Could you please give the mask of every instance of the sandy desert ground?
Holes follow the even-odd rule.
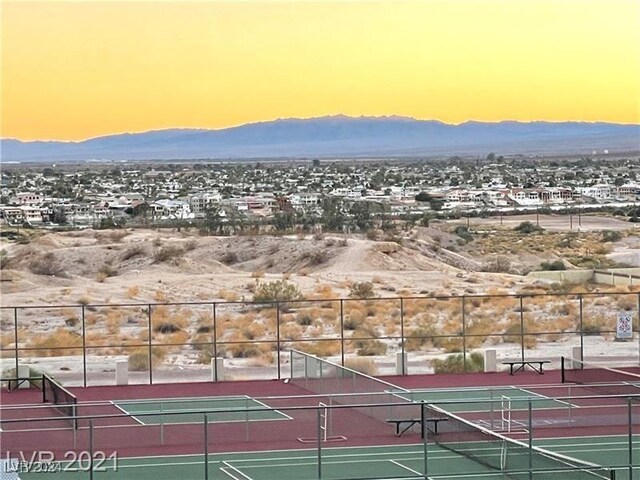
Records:
[[[257,283],[284,279],[298,287],[306,298],[347,298],[354,282],[372,282],[376,297],[496,294],[532,292],[542,293],[558,287],[523,275],[526,271],[539,268],[541,262],[572,259],[623,263],[640,267],[640,238],[634,224],[607,217],[581,215],[581,231],[571,230],[566,216],[538,216],[526,216],[469,220],[471,242],[456,235],[456,226],[467,225],[466,219],[449,222],[433,222],[430,227],[415,227],[389,235],[381,232],[377,241],[361,235],[308,234],[304,235],[220,237],[198,235],[195,231],[125,229],[119,230],[30,233],[29,239],[18,242],[2,239],[4,254],[1,286],[2,306],[191,302],[251,301]],[[54,316],[48,311],[22,310],[20,323],[20,346],[28,345],[60,329],[61,321],[69,323],[69,311]],[[197,366],[199,377],[208,373],[193,358],[195,353],[184,349],[172,349],[163,361],[182,367]],[[2,345],[7,348],[13,346],[13,312],[5,309],[2,316]],[[273,369],[273,362],[260,362],[229,356],[228,366],[249,369],[245,374],[251,376],[251,367]],[[426,347],[414,352],[409,361],[417,364],[448,353],[447,349]],[[382,372],[389,372],[398,342],[382,355],[372,355]],[[539,222],[545,231],[523,236],[513,229],[523,221]],[[182,329],[185,343],[197,337],[194,312]],[[535,348],[555,348],[567,356],[570,345],[560,342],[546,343],[544,338]],[[126,344],[126,321],[118,317],[121,324],[113,334],[113,341]],[[617,354],[638,357],[637,343],[627,347],[616,346]],[[77,362],[59,357],[55,368],[77,370]],[[109,368],[122,352],[112,349],[103,353]],[[604,337],[600,346],[592,339],[593,349],[603,355],[611,346]],[[601,229],[621,233],[612,243],[603,241]],[[610,286],[588,285],[570,290],[606,291]],[[519,347],[502,344],[502,355],[517,355]],[[499,258],[508,260],[508,268],[497,272],[493,266]],[[627,293],[635,289],[618,287],[614,292]],[[248,323],[261,323],[261,318],[254,318]]]

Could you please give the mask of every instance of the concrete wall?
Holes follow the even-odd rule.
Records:
[[[526,276],[529,278],[542,279],[562,283],[575,284],[579,284],[591,281],[594,275],[594,270],[566,270],[564,271],[537,271],[531,272]]]
[[[557,282],[571,284],[579,284],[591,281],[595,283],[626,286],[631,285],[640,285],[640,268],[617,268],[619,269],[599,270],[576,270],[554,271],[539,271],[531,272],[526,276],[529,278],[542,279]]]
[[[593,281],[596,283],[612,285],[630,286],[631,285],[640,285],[640,268],[628,268],[624,269],[611,269],[604,271],[599,270],[594,272]]]

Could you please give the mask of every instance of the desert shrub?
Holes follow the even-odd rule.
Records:
[[[260,278],[264,277],[265,273],[265,271],[263,270],[255,270],[257,271],[253,271],[251,275],[252,278]]]
[[[144,255],[146,252],[145,248],[141,245],[132,245],[123,252],[121,257],[122,261],[125,261],[135,257],[138,256]]]
[[[482,268],[482,271],[486,272],[495,273],[509,273],[511,270],[511,262],[509,258],[505,256],[501,255],[496,255],[495,257],[485,263]]]
[[[543,228],[528,221],[523,221],[525,222],[522,222],[516,227],[513,229],[516,231],[523,234],[530,234],[544,231],[544,229]]]
[[[117,276],[118,272],[117,268],[113,267],[113,266],[108,264],[104,264],[99,270],[97,273],[102,274],[106,277],[110,277]]]
[[[91,302],[91,299],[87,296],[85,295],[77,299],[77,303],[81,305],[86,306]]]
[[[378,340],[368,340],[364,341],[359,341],[359,347],[356,353],[361,356],[385,355],[387,350],[387,346],[382,342]]]
[[[419,349],[424,346],[428,346],[432,345],[432,337],[435,333],[435,328],[431,327],[419,327],[413,329],[409,331],[405,337],[405,349],[408,351],[415,351]]]
[[[326,357],[336,355],[340,352],[340,343],[333,340],[328,340],[324,341],[309,342],[301,342],[294,345],[294,349],[319,357]]]
[[[29,265],[29,270],[33,273],[38,275],[61,276],[64,274],[64,268],[53,253],[49,252],[32,260]]]
[[[145,348],[138,348],[133,351],[129,356],[129,369],[132,371],[145,371],[149,370],[149,359],[148,350]],[[163,354],[162,350],[155,347],[152,351],[152,362],[154,366],[162,360]]]
[[[519,321],[515,321],[506,327],[503,338],[504,342],[520,344],[523,339],[525,348],[534,348],[537,344],[537,340],[536,336],[532,335],[527,335],[521,336],[521,326]],[[528,328],[525,324],[525,332],[531,331],[531,328]]]
[[[616,231],[612,231],[606,230],[602,232],[602,241],[605,242],[616,242],[622,239],[622,234]]]
[[[449,373],[480,372],[484,372],[484,359],[482,354],[478,352],[474,352],[467,356],[466,363],[466,370],[464,364],[464,358],[463,354],[450,355],[443,359],[436,359],[432,360],[432,366],[436,374]]]
[[[296,316],[296,321],[299,325],[304,326],[308,326],[312,324],[313,320],[313,318],[309,313],[305,312],[299,312]]]
[[[371,298],[375,297],[374,287],[371,282],[354,282],[350,287],[349,297],[352,298],[362,299]]]
[[[165,262],[169,260],[181,257],[185,253],[184,249],[177,246],[169,245],[162,248],[155,253],[154,258],[154,263],[160,263]]]
[[[377,241],[379,238],[379,231],[375,229],[371,229],[366,231],[366,235],[365,233],[367,239],[373,241]]]
[[[353,370],[363,373],[367,375],[373,376],[377,375],[378,371],[377,367],[375,363],[372,359],[368,358],[356,357],[347,357],[344,362],[344,366]]]
[[[328,260],[329,256],[327,251],[321,250],[320,250],[310,254],[309,258],[311,266],[312,265],[319,265],[324,263]]]
[[[237,263],[239,260],[237,253],[232,251],[227,251],[222,255],[220,259],[221,263],[226,264],[224,265],[229,265]]]
[[[547,271],[561,271],[566,269],[566,268],[562,260],[555,260],[557,261],[549,262],[542,262],[540,265],[540,270]]]
[[[198,241],[196,239],[192,238],[193,239],[189,239],[184,245],[184,250],[188,252],[188,251],[192,251],[196,249],[198,245]]]
[[[0,269],[4,269],[8,268],[10,264],[10,260],[6,250],[2,249],[0,252]]]
[[[261,283],[258,284],[255,291],[253,301],[258,302],[277,302],[298,300],[302,298],[302,294],[298,287],[285,280],[276,280],[271,282]]]
[[[473,236],[469,231],[468,227],[460,225],[455,228],[454,232],[457,236],[461,238],[467,242],[469,242],[473,241]]]
[[[225,289],[223,289],[218,292],[218,296],[224,299],[225,301],[230,302],[235,302],[239,300],[240,298],[239,294],[237,292]]]
[[[158,323],[154,327],[154,331],[164,334],[170,334],[178,332],[182,330],[178,325],[170,321],[163,321]]]
[[[137,286],[132,286],[127,289],[127,297],[132,299],[136,297],[140,292],[140,288]]]
[[[30,347],[37,349],[33,351],[35,355],[42,356],[79,355],[82,350],[70,347],[81,347],[82,343],[81,336],[75,332],[61,327],[45,335],[35,337],[30,343]],[[65,348],[65,350],[60,350],[60,348]]]

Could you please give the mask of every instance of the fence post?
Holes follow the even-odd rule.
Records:
[[[204,414],[203,418],[204,440],[204,480],[208,480],[209,477],[208,472],[208,421],[207,414]]]
[[[521,360],[524,361],[525,359],[525,353],[524,330],[524,321],[523,300],[523,296],[519,296],[520,321],[520,325],[521,355]]]
[[[89,419],[89,424],[89,480],[93,480],[94,476],[93,473],[94,467],[93,469],[94,447],[94,438],[93,419]]]
[[[462,332],[462,339],[463,361],[463,371],[466,372],[467,370],[467,363],[466,340],[466,327],[465,304],[465,294],[461,298],[461,310]]]
[[[638,345],[638,363],[640,366],[640,293],[638,293],[637,298],[637,319]],[[633,326],[632,329],[633,331]]]
[[[82,346],[83,368],[83,386],[87,388],[87,361],[86,356],[87,358],[86,347],[86,334],[85,311],[85,307],[83,304],[81,307],[82,333]]]
[[[152,348],[151,344],[152,332],[152,305],[148,303],[148,357],[149,379],[149,384],[153,384],[152,365]]]
[[[317,423],[317,476],[318,480],[322,479],[322,428],[321,409],[318,405],[316,408],[317,415],[316,413]]]
[[[18,349],[18,315],[17,311],[18,311],[17,307],[14,307],[14,346],[15,368],[15,374],[18,379],[19,356]]]
[[[529,479],[532,480],[533,478],[533,435],[532,412],[532,401],[530,398],[528,401],[528,431],[529,429],[528,436],[529,445],[528,454],[528,461]]]
[[[424,474],[426,480],[428,477],[428,431],[426,419],[426,404],[423,399],[420,404],[421,410],[421,425],[420,430],[422,434],[423,444],[424,468]]]
[[[276,308],[276,339],[277,361],[277,379],[280,380],[281,378],[281,366],[280,353],[281,349],[280,328],[280,305],[277,300],[275,304]]]
[[[627,405],[628,411],[628,448],[629,470],[629,479],[633,479],[633,471],[634,467],[633,454],[633,428],[632,401],[632,397],[628,397]]]
[[[343,299],[340,299],[340,331],[341,353],[341,365],[344,366],[345,364],[345,350],[344,327],[344,312]]]
[[[400,327],[401,343],[402,365],[402,370],[401,368],[402,375],[407,375],[406,366],[407,362],[406,357],[406,347],[405,343],[404,322],[404,298],[400,297],[400,320],[401,322]]]
[[[584,352],[584,339],[583,316],[583,295],[579,293],[579,318],[580,340],[580,348],[581,356],[579,360],[584,361],[585,357]]]
[[[218,356],[217,353],[217,330],[216,307],[216,303],[212,303],[212,311],[213,333],[213,347],[214,369],[214,374],[216,381],[218,380],[217,361]]]

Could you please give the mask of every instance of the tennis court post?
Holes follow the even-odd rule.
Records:
[[[421,408],[420,412],[421,420],[421,431],[423,439],[424,470],[424,475],[425,479],[428,479],[428,429],[426,423],[426,404],[424,400],[421,400],[420,406]]]
[[[90,419],[89,422],[89,480],[93,480],[94,476],[93,475],[93,469],[94,447],[93,442],[94,444],[94,438],[93,433],[94,435],[93,424],[93,419]]]
[[[529,442],[528,459],[528,470],[529,480],[533,480],[533,444],[532,409],[532,402],[530,398],[528,401],[528,438]]]
[[[633,424],[632,426],[633,418],[632,411],[633,401],[632,397],[628,397],[627,407],[628,409],[628,439],[629,471],[629,478],[633,480],[633,467],[634,469],[633,460]]]
[[[321,411],[321,407],[317,405],[316,409],[317,415],[317,453],[317,476],[318,480],[322,479],[322,459],[321,461],[322,453],[322,434],[321,415],[322,417]]]
[[[207,480],[209,479],[208,470],[208,421],[207,414],[203,414],[203,422],[204,444],[204,479]]]

